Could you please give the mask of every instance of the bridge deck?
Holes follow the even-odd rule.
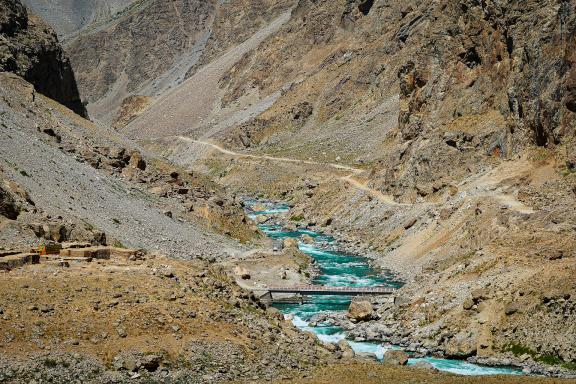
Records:
[[[298,293],[308,295],[347,295],[351,296],[358,295],[389,295],[394,293],[395,289],[388,287],[338,287],[318,286],[310,285],[306,286],[302,285],[303,286],[295,286],[291,287],[281,286],[271,286],[266,289],[271,293]]]

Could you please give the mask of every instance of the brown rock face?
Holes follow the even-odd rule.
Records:
[[[81,101],[77,87],[75,77],[69,62],[62,49],[54,32],[40,19],[28,14],[26,8],[17,0],[0,0],[0,71],[12,72],[32,83],[37,91],[61,103],[83,117],[87,117],[87,113]]]
[[[445,353],[447,357],[452,358],[460,359],[469,357],[475,355],[477,350],[476,339],[467,335],[463,332],[452,339],[447,345],[445,349]]]
[[[409,61],[399,72],[402,102],[408,107],[400,114],[399,125],[405,139],[410,139],[414,133],[426,127],[426,117],[431,112],[445,108],[435,103],[436,95],[458,90],[462,95],[462,101],[471,95],[479,106],[497,108],[505,116],[511,134],[517,131],[524,132],[526,139],[540,146],[560,143],[563,139],[574,134],[573,111],[569,109],[573,105],[574,41],[576,26],[573,1],[562,2],[558,7],[534,1],[518,3],[512,2],[503,3],[489,2],[482,6],[470,1],[462,3],[443,2],[441,15],[435,15],[438,10],[421,9],[412,13],[413,17],[430,22],[429,31],[444,24],[444,32],[433,33],[420,41],[431,40],[435,48],[431,51],[422,51],[416,61]],[[414,30],[405,36],[406,42],[421,38]],[[461,79],[449,85],[445,81],[450,77]],[[466,111],[462,103],[457,113],[465,115]],[[500,147],[502,151],[513,149]],[[431,16],[438,16],[432,22]]]
[[[122,99],[134,91],[139,90],[145,85],[150,85],[155,76],[163,73],[171,68],[177,60],[194,49],[195,44],[201,44],[207,26],[211,19],[213,10],[212,2],[204,2],[193,0],[183,0],[175,2],[154,1],[122,16],[105,27],[83,34],[68,44],[67,49],[70,53],[83,91],[90,102],[96,101],[110,92],[115,84],[122,90],[118,91],[116,105],[120,105]],[[160,84],[154,84],[161,88]]]

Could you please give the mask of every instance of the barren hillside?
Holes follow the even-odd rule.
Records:
[[[33,11],[33,13],[43,18],[47,23],[51,25],[58,34],[60,38],[64,40],[69,37],[73,36],[84,28],[94,23],[103,22],[111,18],[116,16],[137,0],[60,0],[56,1],[52,0],[24,0],[23,3]]]

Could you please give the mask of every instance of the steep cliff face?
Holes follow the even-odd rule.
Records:
[[[424,152],[460,157],[465,162],[468,155],[476,156],[475,163],[480,163],[485,154],[492,157],[511,157],[531,145],[546,147],[570,143],[576,134],[576,116],[570,106],[575,94],[571,86],[576,68],[573,57],[576,28],[575,2],[496,2],[478,3],[471,1],[458,4],[447,2],[432,10],[422,6],[407,14],[406,18],[418,21],[416,27],[397,38],[419,46],[418,53],[399,68],[398,75],[400,85],[399,142],[411,144],[431,139]],[[444,156],[426,156],[430,161],[423,168],[421,162],[409,162],[408,172],[400,171],[400,164],[407,162],[399,157],[390,159],[396,167],[394,175],[388,173],[386,180],[389,185],[399,180],[399,187],[413,186],[412,182],[430,182],[446,163]],[[413,144],[407,151],[408,158],[417,158]]]
[[[74,75],[69,61],[58,42],[56,35],[49,26],[33,15],[29,15],[25,7],[18,0],[1,0],[0,5],[0,70],[15,73],[32,83],[37,91],[57,101],[71,109],[85,118],[87,114],[79,95]]]
[[[276,39],[271,40],[232,69],[221,84],[227,92],[222,105],[234,102],[256,87],[264,95],[289,87],[275,105],[256,119],[224,137],[235,140],[238,145],[269,146],[273,142],[280,151],[292,146],[294,154],[302,152],[301,136],[287,136],[285,132],[299,132],[333,158],[340,157],[355,160],[374,160],[374,175],[382,181],[380,186],[402,198],[414,200],[417,185],[428,185],[441,176],[456,180],[466,176],[468,168],[491,163],[501,157],[513,157],[530,145],[549,147],[571,143],[576,131],[574,104],[574,37],[576,33],[575,1],[437,2],[336,1],[329,4],[302,0],[295,9],[291,22]],[[309,105],[313,113],[306,114],[306,122],[298,112],[302,105]],[[329,147],[325,139],[332,141]]]

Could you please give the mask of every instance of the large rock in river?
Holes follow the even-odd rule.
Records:
[[[387,350],[384,355],[384,359],[383,360],[384,364],[391,365],[403,366],[407,364],[409,356],[408,357],[407,353],[401,350]]]
[[[298,248],[298,243],[296,239],[292,238],[287,238],[283,240],[283,247],[286,248]]]
[[[369,302],[364,300],[362,301],[352,301],[348,309],[348,316],[351,320],[359,322],[371,320],[374,316],[374,310],[372,304]]]

